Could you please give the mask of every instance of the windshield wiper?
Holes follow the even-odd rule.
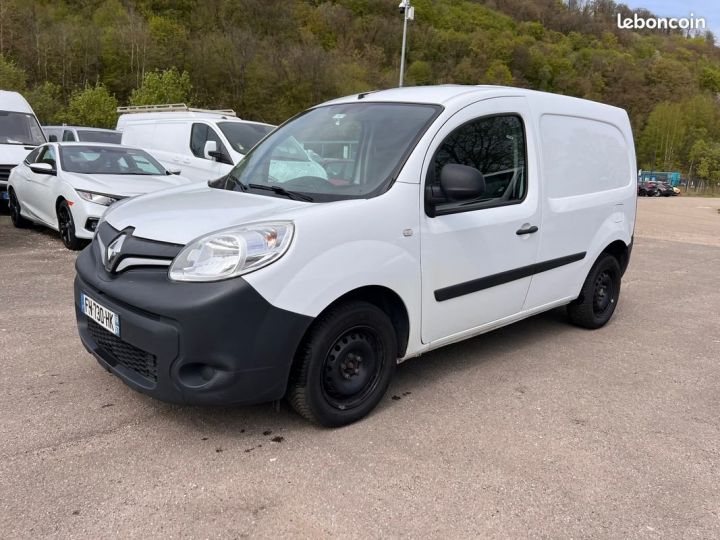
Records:
[[[274,193],[291,199],[300,200],[311,202],[315,199],[305,194],[293,191],[289,191],[279,186],[272,186],[260,184],[250,183],[246,187],[253,189],[271,191]],[[245,185],[240,182],[238,181],[238,184]]]

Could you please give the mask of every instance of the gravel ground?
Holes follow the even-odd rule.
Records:
[[[101,368],[82,347],[75,332],[72,285],[74,254],[65,250],[54,232],[13,229],[7,216],[0,219],[0,537],[76,537],[322,537],[704,537],[720,537],[720,199],[681,198],[640,200],[634,251],[614,320],[602,330],[590,332],[567,325],[563,310],[556,310],[402,364],[385,400],[367,420],[332,431],[308,425],[284,405],[277,411],[270,405],[233,409],[210,409],[169,406],[134,392]]]

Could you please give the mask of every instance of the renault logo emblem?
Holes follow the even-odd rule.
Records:
[[[127,237],[127,234],[121,234],[112,241],[108,246],[106,250],[105,265],[104,263],[105,268],[108,272],[112,272],[116,262],[122,250],[122,247]]]

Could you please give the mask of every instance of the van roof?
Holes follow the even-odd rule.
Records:
[[[270,124],[246,120],[242,120],[234,116],[230,116],[219,113],[188,111],[179,111],[177,112],[161,112],[131,113],[121,114],[117,124],[118,128],[124,125],[135,123],[140,123],[149,121],[156,122],[159,120],[171,120],[175,121],[182,120],[201,120],[222,121],[273,126]]]
[[[595,105],[615,109],[620,112],[622,109],[608,105],[579,98],[514,87],[487,85],[461,85],[449,84],[443,85],[395,88],[356,94],[323,103],[322,105],[356,102],[391,102],[422,103],[442,105],[448,108],[456,108],[483,99],[495,97],[523,96],[532,98],[536,100],[551,100],[555,102],[560,99],[567,103],[573,102],[580,106]]]
[[[33,110],[26,100],[20,93],[11,91],[0,90],[0,110],[16,112],[20,112],[34,114]]]
[[[47,128],[56,129],[76,129],[85,130],[100,131],[105,132],[120,133],[116,130],[112,129],[94,127],[86,126],[62,125],[43,125],[42,127],[43,129]]]

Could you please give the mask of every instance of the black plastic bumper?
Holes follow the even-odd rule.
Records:
[[[84,345],[104,367],[117,375],[132,388],[164,401],[191,404],[225,405],[258,403],[278,399],[284,395],[294,354],[312,318],[273,307],[242,278],[212,283],[176,283],[168,280],[167,269],[137,268],[117,275],[109,274],[100,263],[97,242],[93,241],[79,256],[76,263],[75,302],[79,334]],[[81,292],[120,316],[119,338],[90,321],[80,309],[79,300]]]

